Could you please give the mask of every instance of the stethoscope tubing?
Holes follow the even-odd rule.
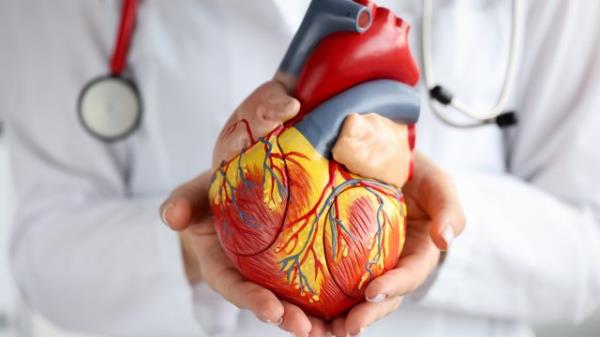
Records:
[[[123,0],[121,19],[115,46],[111,60],[110,65],[111,74],[114,76],[121,76],[126,67],[127,59],[132,38],[135,28],[136,20],[139,4],[139,0]]]
[[[422,39],[421,43],[423,63],[423,70],[429,105],[432,111],[443,123],[456,128],[473,128],[490,124],[499,123],[498,118],[505,114],[509,98],[514,86],[517,69],[518,58],[521,54],[523,35],[523,5],[522,0],[512,0],[511,44],[502,87],[500,94],[494,106],[484,113],[472,108],[454,96],[437,82],[434,76],[432,57],[432,42],[433,0],[422,0]],[[443,109],[444,105],[450,107],[475,121],[468,123],[459,123],[449,119]],[[437,92],[443,91],[442,99],[433,94]]]
[[[422,0],[422,43],[423,71],[428,97],[428,102],[432,112],[444,123],[455,128],[472,128],[495,123],[502,126],[501,118],[508,114],[504,113],[514,84],[517,66],[517,60],[521,52],[522,34],[522,0],[512,0],[512,21],[510,50],[502,87],[499,97],[494,106],[486,112],[482,113],[470,107],[458,98],[454,97],[447,89],[436,83],[432,63],[432,24],[433,0]],[[79,116],[82,121],[81,102],[83,96],[90,87],[102,80],[109,78],[122,80],[131,88],[139,103],[136,120],[124,134],[113,137],[104,137],[95,132],[91,126],[84,123],[84,128],[94,136],[106,142],[110,142],[126,138],[134,132],[139,126],[142,112],[141,107],[141,98],[135,82],[124,78],[123,74],[126,70],[128,56],[132,38],[135,28],[139,4],[139,0],[122,0],[121,18],[113,52],[109,63],[110,73],[92,81],[83,90],[79,100]],[[444,107],[453,108],[474,121],[469,123],[459,123],[452,120],[448,117]],[[507,116],[509,121],[506,125],[514,125],[514,116]]]

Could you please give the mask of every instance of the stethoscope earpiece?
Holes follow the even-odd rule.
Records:
[[[518,117],[516,113],[517,112],[510,111],[512,112],[505,112],[499,115],[495,118],[495,122],[501,129],[505,129],[514,126],[518,124]]]
[[[430,97],[438,102],[443,105],[448,105],[452,103],[453,98],[453,94],[448,90],[442,86],[440,85],[436,85],[436,86],[429,90],[429,93]]]
[[[450,124],[453,123],[445,120],[449,125],[465,128],[471,128],[493,124],[495,124],[502,129],[508,128],[518,124],[518,117],[515,111],[510,111],[508,112],[504,112],[492,118],[479,120],[472,124],[460,125],[461,126]],[[454,97],[453,93],[441,85],[437,85],[430,89],[429,92],[430,99],[444,106],[452,105]],[[438,112],[435,108],[433,112]]]

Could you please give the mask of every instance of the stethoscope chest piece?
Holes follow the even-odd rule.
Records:
[[[133,82],[119,76],[108,75],[96,79],[92,81],[83,89],[79,98],[78,108],[79,118],[84,128],[96,137],[104,141],[111,142],[126,138],[136,130],[140,124],[142,112],[142,105],[139,93]]]

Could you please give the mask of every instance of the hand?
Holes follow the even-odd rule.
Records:
[[[326,323],[319,319],[308,316],[297,306],[287,302],[281,301],[269,290],[245,279],[236,269],[225,254],[216,233],[211,217],[208,196],[208,192],[210,181],[210,173],[205,173],[189,182],[179,186],[163,204],[160,209],[163,220],[173,229],[180,232],[186,272],[191,283],[205,282],[230,302],[242,309],[250,310],[262,321],[276,325],[296,336],[324,336],[329,329]]]
[[[332,322],[332,331],[335,336],[357,335],[366,327],[397,309],[402,300],[402,296],[413,291],[425,281],[430,273],[434,271],[439,262],[440,250],[447,250],[455,236],[459,235],[464,229],[465,219],[452,182],[447,175],[420,153],[415,153],[415,173],[413,179],[404,186],[403,191],[407,202],[408,212],[407,234],[405,246],[397,267],[370,282],[365,291],[367,301],[356,306],[350,311],[346,317],[337,319]]]
[[[412,153],[407,125],[398,124],[386,118],[374,113],[364,115],[351,114],[345,119],[342,129],[332,150],[333,157],[337,162],[341,163],[352,172],[366,178],[374,178],[401,188],[409,178]]]
[[[281,83],[275,80],[271,80],[263,84],[247,97],[234,112],[225,125],[217,140],[213,154],[213,170],[217,168],[221,163],[234,157],[249,146],[259,138],[268,134],[296,115],[300,109],[300,104],[298,100],[288,95],[286,87]]]

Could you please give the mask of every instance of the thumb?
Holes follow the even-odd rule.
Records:
[[[162,204],[160,208],[160,215],[164,223],[174,230],[179,231],[185,230],[189,225],[210,215],[210,210],[208,194],[211,178],[211,172],[206,172],[193,179],[177,187],[171,194]]]
[[[431,239],[438,248],[443,251],[447,251],[456,237],[461,234],[464,229],[465,223],[464,216],[461,209],[455,205],[447,205],[438,210],[436,215],[432,218],[432,226],[430,232]]]
[[[432,222],[430,233],[433,242],[439,249],[444,251],[448,249],[455,237],[461,234],[465,226],[465,218],[455,186],[450,177],[443,171],[418,152],[415,155],[415,188],[419,196],[419,204],[429,216]]]
[[[425,203],[425,207],[431,216],[432,223],[430,235],[434,243],[440,250],[444,251],[448,250],[455,238],[463,232],[465,225],[465,218],[454,184],[448,176],[440,170],[434,174],[430,174],[425,185],[433,185],[425,188],[430,190],[429,198]]]

